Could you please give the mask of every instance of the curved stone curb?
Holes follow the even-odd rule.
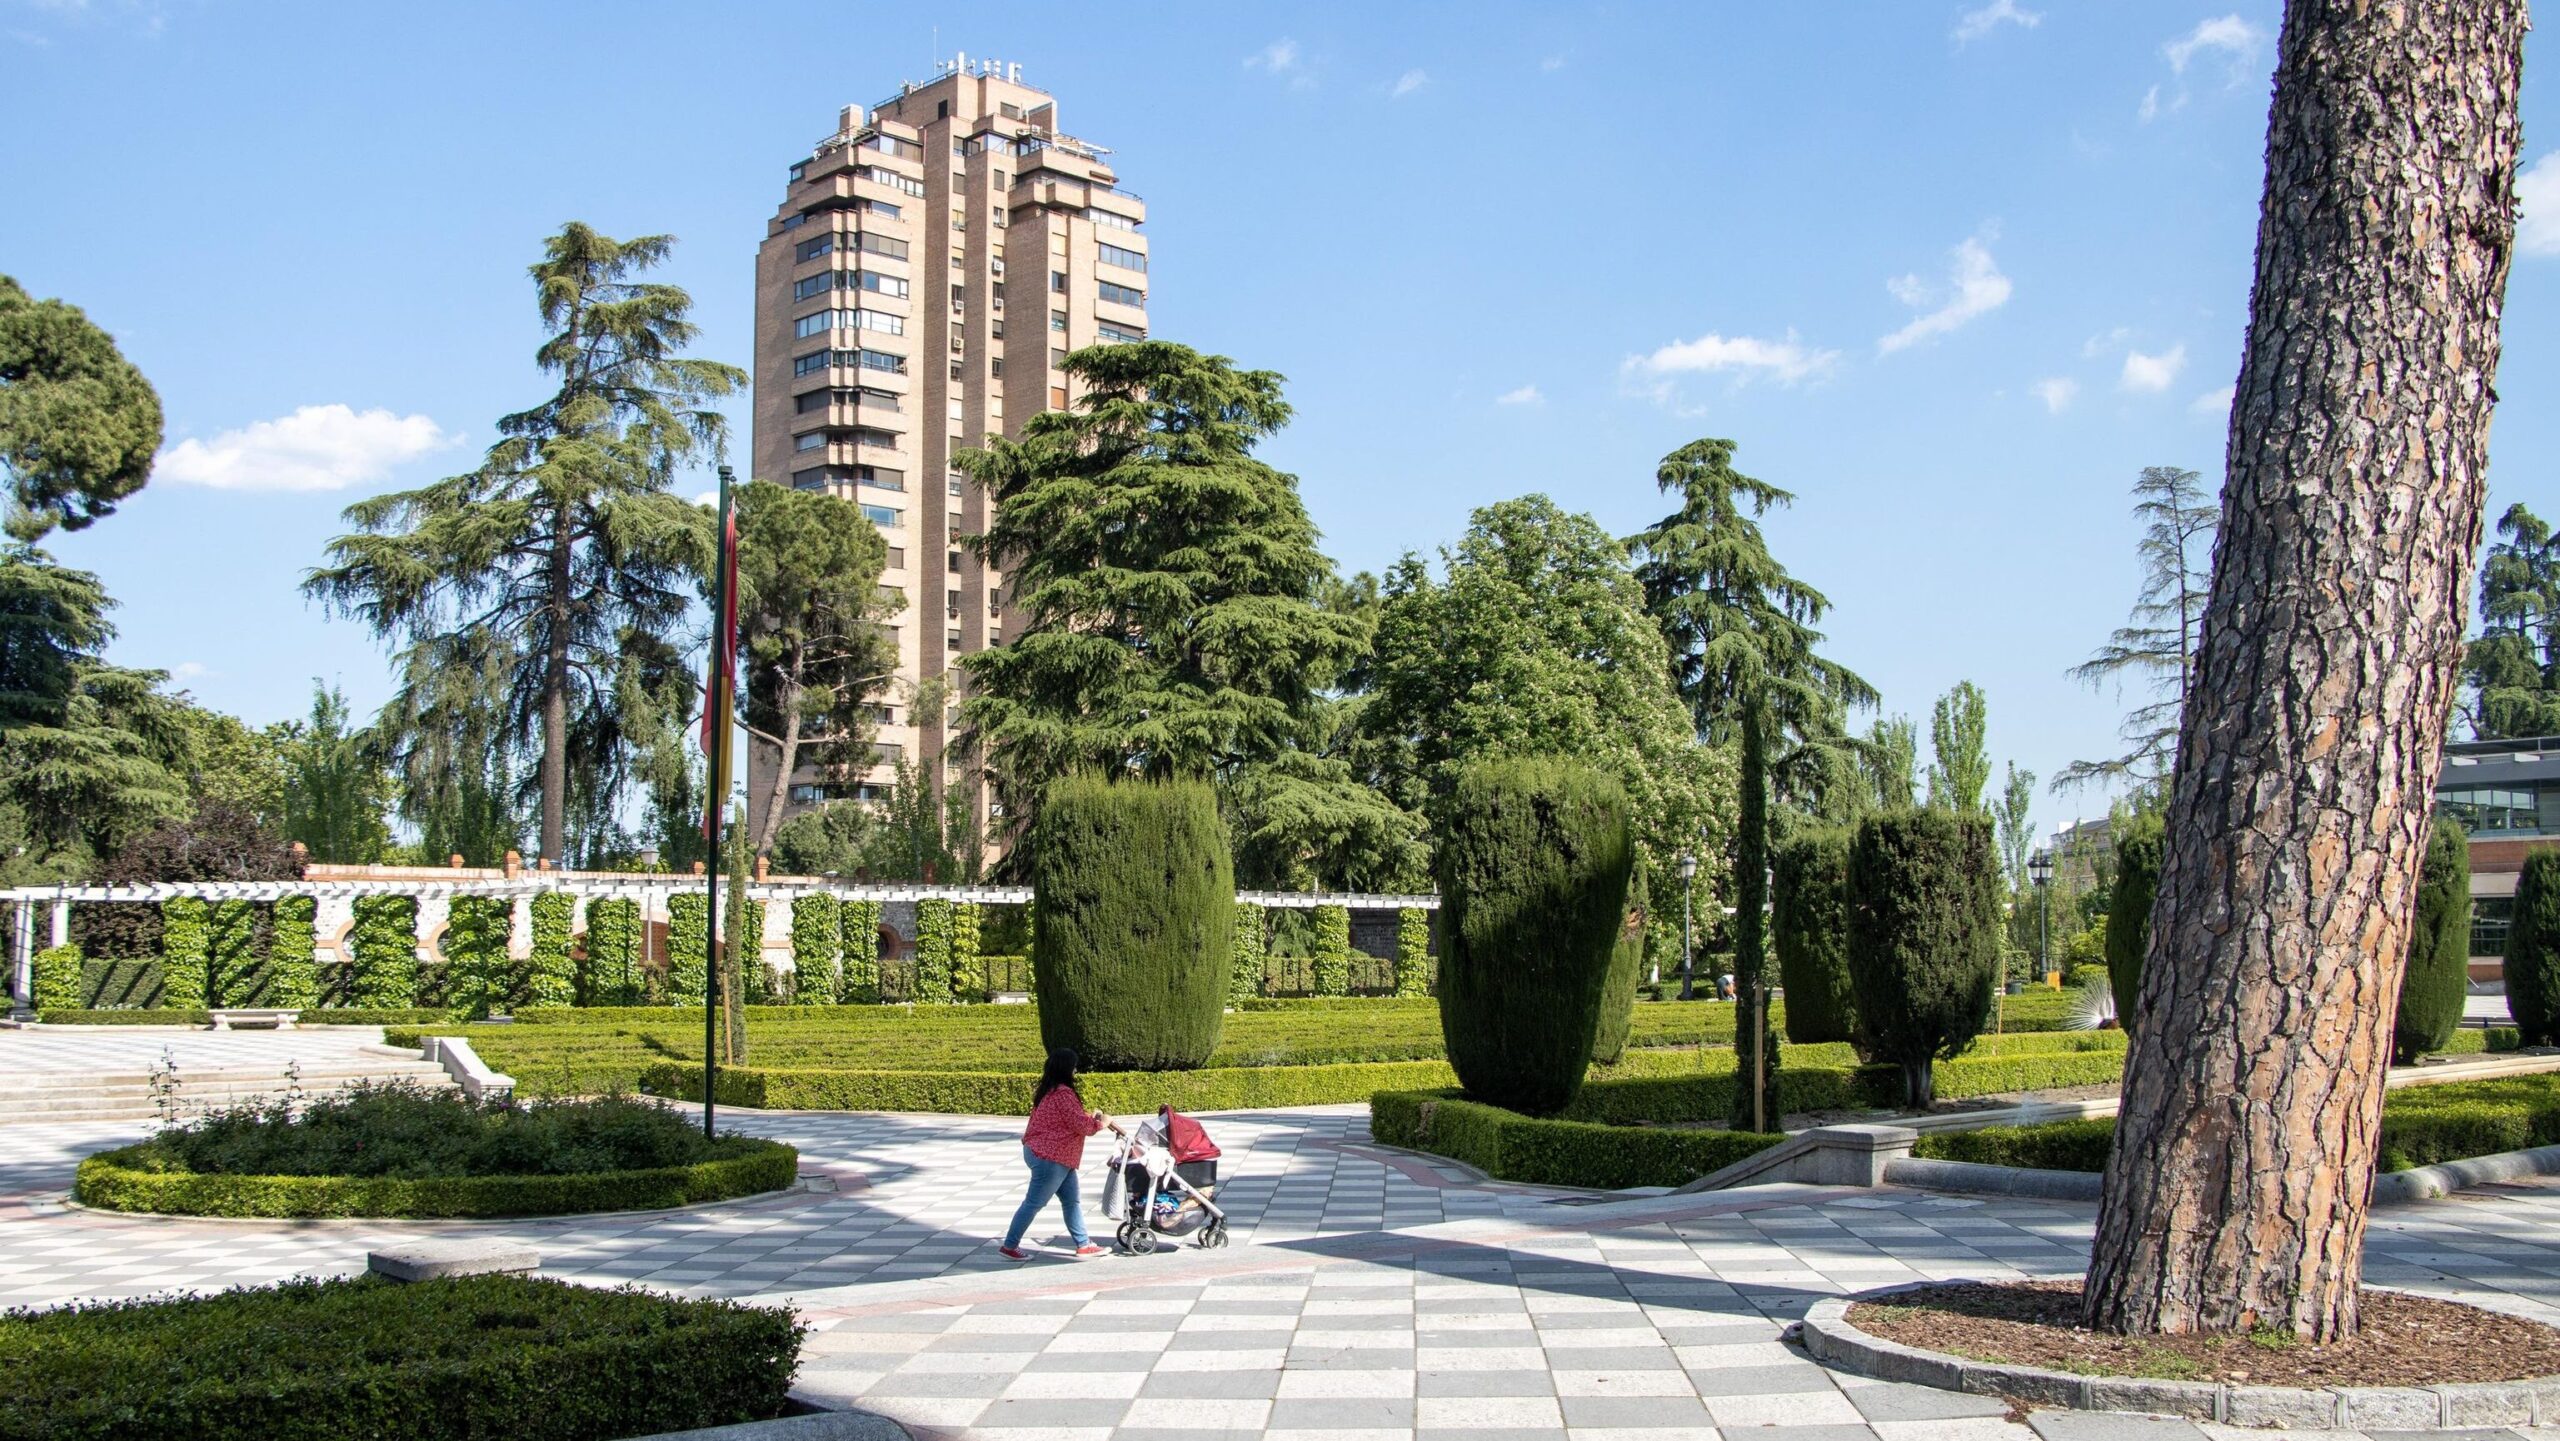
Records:
[[[1893,1286],[1814,1303],[1802,1322],[1800,1336],[1808,1353],[1824,1364],[1874,1378],[2068,1409],[2152,1413],[2231,1425],[2372,1431],[2560,1424],[2560,1376],[2529,1381],[2409,1387],[2290,1388],[2132,1378],[2091,1377],[2051,1369],[1983,1362],[1913,1348],[1866,1333],[1845,1320],[1850,1306],[1945,1283],[1930,1281]]]
[[[910,1441],[911,1434],[906,1428],[888,1417],[855,1408],[806,1414],[637,1438],[637,1441]]]
[[[830,1178],[801,1174],[790,1186],[729,1198],[665,1208],[502,1217],[453,1218],[387,1217],[232,1217],[170,1212],[108,1209],[80,1204],[69,1191],[34,1192],[17,1199],[101,1219],[290,1229],[336,1228],[356,1230],[487,1229],[577,1226],[595,1222],[679,1217],[722,1208],[788,1202],[792,1197],[833,1195],[843,1188],[836,1184],[813,1184]]]
[[[2103,1176],[2094,1172],[2062,1171],[1907,1157],[1888,1160],[1881,1170],[1885,1183],[1920,1189],[2053,1200],[2096,1202],[2100,1197]],[[2372,1183],[2371,1203],[2378,1206],[2404,1204],[2446,1196],[2477,1185],[2560,1174],[2560,1146],[2549,1146],[2460,1160],[2401,1171],[2376,1173]]]
[[[2396,1204],[2440,1197],[2480,1184],[2560,1173],[2560,1146],[2550,1146],[2455,1161],[2403,1171],[2376,1174],[2371,1198],[2375,1205]]]

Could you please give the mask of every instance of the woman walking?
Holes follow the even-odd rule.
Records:
[[[1102,1115],[1087,1111],[1075,1086],[1077,1054],[1064,1047],[1051,1051],[1035,1091],[1032,1111],[1023,1138],[1024,1159],[1031,1172],[1027,1194],[1015,1213],[999,1251],[1009,1262],[1029,1259],[1019,1243],[1042,1207],[1054,1195],[1057,1199],[1078,1258],[1098,1256],[1103,1250],[1087,1236],[1081,1211],[1078,1175],[1085,1138],[1099,1131],[1107,1122]]]

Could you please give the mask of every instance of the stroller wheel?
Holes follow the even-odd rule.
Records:
[[[1224,1221],[1213,1220],[1208,1226],[1204,1227],[1196,1244],[1200,1249],[1212,1249],[1223,1248],[1228,1242]]]
[[[1137,1250],[1133,1235],[1136,1229],[1132,1223],[1124,1222],[1117,1229],[1115,1238],[1119,1250],[1125,1253]]]
[[[1147,1227],[1131,1227],[1130,1248],[1137,1254],[1143,1255],[1153,1252],[1157,1245],[1157,1238],[1154,1231]]]

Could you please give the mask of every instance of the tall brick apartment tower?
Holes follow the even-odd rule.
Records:
[[[898,677],[883,700],[872,764],[825,773],[805,765],[790,779],[786,816],[827,799],[882,797],[900,756],[939,780],[951,731],[948,706],[916,703],[943,682],[956,702],[959,657],[1004,640],[1003,584],[956,541],[987,528],[986,499],[949,464],[953,454],[1071,400],[1061,361],[1071,349],[1146,337],[1145,204],[1119,186],[1106,150],[1063,133],[1054,96],[1021,83],[1019,66],[960,56],[873,107],[846,106],[835,131],[796,164],[757,256],[752,455],[754,476],[846,498],[848,522],[878,525],[890,553],[884,582],[907,602],[894,621]],[[772,793],[776,752],[753,743],[748,764],[751,821],[760,819]]]

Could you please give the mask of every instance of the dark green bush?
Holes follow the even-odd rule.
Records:
[[[405,1007],[417,1004],[419,971],[416,930],[417,901],[411,896],[360,896],[353,901],[350,940],[353,970],[347,993],[355,1005],[366,1007]]]
[[[81,1004],[84,961],[76,943],[44,948],[34,954],[30,1002],[35,1009],[74,1008]]]
[[[1205,1065],[1220,1038],[1234,932],[1233,861],[1213,790],[1205,784],[1072,777],[1050,786],[1032,840],[1034,967],[1042,1039],[1047,1048],[1072,1047],[1095,1069],[1178,1070]]]
[[[2463,1020],[2468,992],[2470,881],[2467,836],[2458,823],[2440,817],[2430,831],[2411,928],[2393,1035],[2394,1060],[2403,1065],[2444,1049]]]
[[[96,1303],[0,1316],[0,1353],[13,1359],[11,1385],[0,1389],[0,1437],[13,1441],[107,1441],[165,1437],[201,1441],[335,1441],[349,1437],[411,1437],[423,1441],[597,1441],[761,1419],[781,1414],[805,1329],[788,1310],[493,1274],[404,1284],[375,1279],[305,1280],[208,1296]]]
[[[841,904],[834,895],[814,893],[793,898],[791,905],[791,947],[793,959],[793,1000],[800,1005],[834,1005],[841,982]]]
[[[1571,1101],[1588,1068],[1613,951],[1622,928],[1633,862],[1629,804],[1618,783],[1592,768],[1556,759],[1524,758],[1478,763],[1462,773],[1440,817],[1436,867],[1444,923],[1440,994],[1446,1051],[1470,1097],[1530,1114],[1552,1114]]]
[[[476,1017],[507,1009],[517,1000],[517,977],[508,949],[513,904],[507,898],[457,895],[449,901],[448,921],[441,944],[449,976],[450,1001],[457,1009]]]
[[[2112,987],[2112,974],[2107,966],[2101,965],[2084,964],[2071,967],[2064,977],[2065,984],[2070,987]]]
[[[1845,827],[1801,830],[1773,850],[1772,940],[1785,998],[1785,1036],[1793,1044],[1857,1041],[1856,1005],[1846,957],[1848,856],[1852,836]]]
[[[2513,901],[2513,920],[2503,967],[2508,1004],[2525,1046],[2560,1043],[2560,849],[2537,849],[2526,855]]]
[[[1313,908],[1317,937],[1313,956],[1316,994],[1323,996],[1339,997],[1348,995],[1351,987],[1354,951],[1350,940],[1349,913],[1347,907],[1327,905]]]
[[[533,896],[529,903],[531,943],[520,996],[510,998],[511,1007],[517,1005],[569,1005],[577,1000],[577,968],[571,951],[576,898],[563,891],[544,891]]]
[[[1646,935],[1647,885],[1640,855],[1629,885],[1628,912],[1613,949],[1596,1025],[1592,1059],[1595,1064],[1612,1065],[1618,1062],[1626,1049],[1632,1027],[1637,988],[1643,976]]]
[[[211,1004],[208,988],[209,976],[210,932],[207,903],[195,897],[175,897],[161,903],[163,930],[162,968],[165,1004],[176,1009],[202,1009]]]
[[[2135,1028],[2142,970],[2147,949],[2150,915],[2156,895],[2165,840],[2163,825],[2156,818],[2145,818],[2132,821],[2116,843],[2116,870],[2106,916],[2104,953],[2120,1026],[2128,1030]]]
[[[2103,1172],[2112,1144],[2116,1122],[2110,1117],[2018,1126],[1992,1126],[1963,1132],[1923,1134],[1913,1147],[1914,1157],[2033,1169],[2091,1172]]]
[[[1399,909],[1397,917],[1394,994],[1400,998],[1423,998],[1433,994],[1431,945],[1431,913],[1418,907]]]
[[[587,909],[587,926],[578,975],[578,1002],[583,1005],[629,1005],[640,1001],[644,987],[642,960],[642,920],[637,899],[608,898],[591,901]]]
[[[151,1008],[164,1004],[163,965],[158,959],[91,960],[82,963],[78,998],[71,1002],[71,1008]]]
[[[1257,904],[1240,901],[1234,906],[1227,1002],[1232,1009],[1260,996],[1264,980],[1266,919],[1265,908]]]
[[[1680,1185],[1785,1141],[1784,1135],[1689,1129],[1671,1130],[1536,1117],[1468,1100],[1453,1090],[1380,1093],[1371,1098],[1371,1134],[1380,1143],[1425,1151],[1461,1161],[1499,1179],[1525,1183],[1614,1189],[1635,1186]]]
[[[1875,1058],[1901,1068],[1908,1105],[1926,1109],[1934,1100],[1932,1062],[1958,1056],[1987,1025],[1995,999],[2000,923],[1998,874],[1990,820],[1985,816],[1927,808],[1872,815],[1859,823],[1849,856],[1848,887],[1851,895],[1848,958],[1862,1028]]]
[[[1444,1061],[1276,1065],[1159,1072],[1095,1072],[1079,1078],[1079,1090],[1087,1105],[1110,1114],[1143,1115],[1164,1104],[1189,1112],[1357,1103],[1382,1090],[1447,1086],[1456,1078]],[[1037,1072],[835,1070],[723,1066],[718,1073],[718,1102],[723,1106],[761,1109],[875,1111],[1019,1116],[1029,1109]],[[701,1095],[700,1065],[660,1061],[644,1068],[640,1083],[651,1094],[698,1102]]]
[[[690,890],[671,896],[667,904],[667,966],[666,999],[679,1006],[698,1007],[705,1003],[709,955],[709,900],[700,890]]]

